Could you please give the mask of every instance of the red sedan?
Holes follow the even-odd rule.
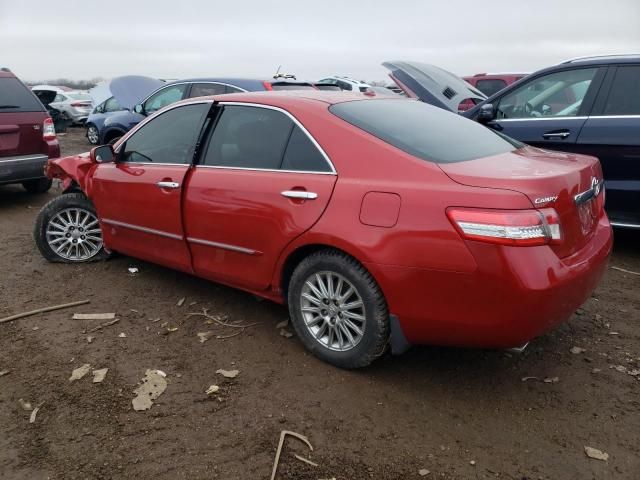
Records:
[[[237,94],[199,98],[171,105],[148,118],[113,146],[97,147],[90,153],[49,161],[48,176],[64,180],[65,193],[45,206],[38,217],[34,237],[41,252],[50,261],[79,262],[102,258],[112,250],[239,288],[287,305],[298,337],[317,356],[342,368],[364,367],[388,349],[398,352],[414,343],[501,348],[521,346],[568,318],[592,293],[603,273],[612,247],[612,232],[603,208],[602,171],[597,158],[533,149],[453,113],[409,99],[371,98],[340,93],[302,92]]]

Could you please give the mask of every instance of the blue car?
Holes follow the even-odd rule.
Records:
[[[299,81],[290,76],[277,76],[269,80],[246,79],[236,78],[199,78],[175,81],[164,84],[144,99],[136,104],[129,110],[108,116],[104,121],[102,127],[98,129],[98,144],[112,144],[147,116],[170,104],[183,99],[195,97],[240,92],[316,89],[311,83]],[[112,88],[115,97],[119,88],[112,83]]]
[[[391,72],[391,78],[410,95],[433,105],[456,112],[462,102],[470,99],[477,105],[461,114],[510,137],[540,148],[592,155],[599,158],[603,170],[606,193],[606,210],[613,226],[640,229],[640,54],[585,57],[569,60],[529,75],[487,98],[472,86],[453,74],[434,66],[412,62],[397,61],[383,63]]]
[[[116,98],[112,96],[95,107],[88,117],[85,124],[86,130],[86,135],[89,143],[96,145],[100,143],[100,137],[99,132],[103,129],[105,120],[109,117],[121,112],[126,111],[126,109],[119,104]]]

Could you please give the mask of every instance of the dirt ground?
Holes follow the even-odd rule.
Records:
[[[291,430],[307,436],[314,447],[311,453],[298,439],[287,439],[280,460],[278,479],[561,479],[640,479],[640,376],[633,375],[640,366],[640,276],[609,268],[594,296],[564,325],[533,342],[521,356],[504,352],[416,346],[401,357],[387,356],[363,371],[340,371],[309,356],[296,339],[283,337],[275,326],[288,317],[286,309],[226,287],[123,256],[87,265],[49,264],[42,259],[31,237],[37,210],[60,191],[34,196],[15,186],[0,188],[0,318],[39,307],[89,298],[91,304],[0,324],[0,371],[10,370],[0,377],[0,479],[268,479],[281,430]],[[149,368],[166,371],[168,387],[149,411],[132,410],[133,392]],[[616,246],[610,265],[640,273],[640,232],[616,232]],[[237,336],[200,342],[197,333],[211,331],[225,337],[234,332],[187,313],[204,309],[231,322],[260,323]],[[117,312],[118,323],[92,332],[101,321],[70,319],[75,312]],[[60,139],[65,155],[89,149],[81,129],[74,129]],[[84,364],[109,370],[103,383],[92,383],[92,374],[70,383],[71,371]],[[586,457],[585,445],[609,454],[607,462]],[[33,424],[19,399],[40,407]],[[238,377],[228,380],[215,372],[219,369],[239,369]],[[316,468],[292,457],[295,452],[319,464]],[[207,395],[205,391],[212,383],[221,387],[217,394]],[[131,276],[128,267],[138,267],[139,273]],[[586,350],[572,354],[572,346]]]

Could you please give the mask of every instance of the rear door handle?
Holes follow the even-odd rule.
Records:
[[[291,190],[289,191],[282,191],[281,193],[284,197],[296,199],[313,200],[317,198],[318,194],[314,192],[303,191],[299,190]]]
[[[566,138],[570,136],[570,132],[568,131],[556,131],[554,132],[549,132],[542,134],[543,139],[544,138],[562,138],[562,139]]]
[[[176,182],[170,181],[160,181],[156,183],[157,186],[161,188],[176,189],[180,187],[180,184]]]

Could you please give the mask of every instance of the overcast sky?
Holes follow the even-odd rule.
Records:
[[[282,64],[283,71],[297,74],[299,78],[316,79],[335,74],[347,75],[366,80],[385,80],[387,71],[379,64],[386,60],[412,60],[435,64],[461,75],[490,71],[533,71],[571,57],[601,53],[640,51],[640,0],[604,0],[595,2],[580,0],[494,0],[488,1],[444,0],[339,0],[294,1],[244,0],[188,0],[28,1],[0,0],[0,66],[7,66],[25,81],[59,78],[86,79],[98,76],[108,78],[124,74],[139,74],[165,78],[186,78],[196,76],[236,76],[269,77]]]

